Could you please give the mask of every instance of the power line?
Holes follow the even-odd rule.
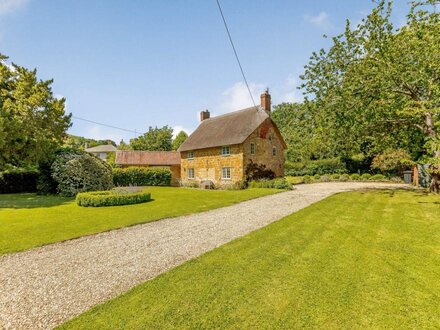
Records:
[[[98,122],[94,121],[79,117],[75,116],[72,115],[72,118],[79,120],[81,120],[87,122],[92,123],[103,126],[111,128],[116,129],[127,132],[133,133],[136,135],[137,135],[137,131],[135,130],[131,130],[114,126]]]
[[[245,74],[240,61],[236,50],[233,41],[227,24],[221,7],[219,0],[216,0],[222,19],[231,44],[233,50],[238,64],[245,83],[248,91],[253,103],[253,104],[255,108],[256,104],[253,97],[246,78]]]

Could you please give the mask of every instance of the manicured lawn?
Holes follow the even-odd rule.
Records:
[[[64,325],[63,329],[104,329],[225,328],[244,329],[341,328],[345,329],[440,328],[440,197],[414,192],[373,192],[369,191],[338,194],[204,255],[139,286],[119,297],[95,308]]]
[[[38,196],[34,194],[20,194],[0,195],[0,255],[5,253],[19,251],[46,244],[136,224],[148,222],[164,218],[204,211],[233,204],[242,201],[275,193],[281,190],[267,189],[251,189],[236,191],[214,191],[189,189],[169,187],[149,187],[153,201],[142,204],[110,207],[88,208],[77,206],[72,198],[64,198],[56,196]]]

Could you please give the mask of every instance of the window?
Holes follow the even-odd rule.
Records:
[[[255,145],[256,144],[252,143],[250,145],[250,154],[253,154],[251,155],[255,154]]]
[[[194,152],[193,151],[189,151],[187,155],[188,160],[189,159],[193,159],[194,157]]]
[[[194,179],[195,177],[195,175],[194,168],[188,168],[188,179]]]
[[[226,180],[230,180],[231,178],[231,168],[229,167],[223,167],[222,170],[222,179]]]
[[[230,155],[230,147],[228,146],[223,146],[221,149],[221,155],[226,156],[226,155]]]
[[[272,150],[272,156],[276,156],[277,152],[277,151],[276,147],[273,147]]]

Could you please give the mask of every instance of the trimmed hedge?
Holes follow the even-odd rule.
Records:
[[[144,191],[128,193],[125,193],[118,191],[111,190],[113,191],[102,191],[88,192],[78,193],[76,197],[76,202],[78,206],[89,207],[114,206],[134,204],[143,203],[151,200],[151,196],[150,193]]]
[[[170,170],[163,168],[134,167],[133,167],[129,167],[125,168],[113,168],[113,181],[115,186],[171,186],[171,181],[172,175]]]
[[[253,181],[249,182],[249,187],[252,188],[263,188],[284,189],[293,189],[292,184],[291,184],[284,178],[278,178],[270,180]]]
[[[37,181],[38,177],[38,171],[34,170],[22,169],[15,169],[2,172],[0,172],[0,193],[17,193],[32,192],[36,192]]]
[[[298,163],[286,162],[285,165],[285,174],[288,176],[301,176],[308,175],[312,176],[317,175],[321,175],[335,173],[346,173],[346,168],[345,163],[338,158],[332,158],[330,159],[324,159],[305,162],[296,162]]]

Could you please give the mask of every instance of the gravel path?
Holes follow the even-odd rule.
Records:
[[[50,329],[98,304],[116,296],[140,283],[232,240],[264,226],[337,192],[366,188],[399,188],[408,186],[377,183],[320,183],[297,186],[296,190],[255,199],[231,206],[202,213],[163,220],[53,244],[23,252],[0,256],[0,328],[11,329]]]

